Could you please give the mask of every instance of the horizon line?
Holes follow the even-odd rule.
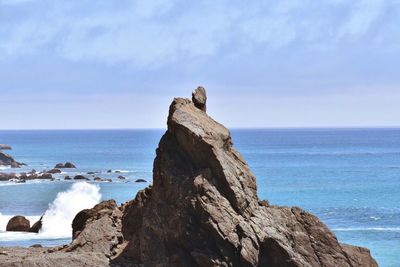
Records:
[[[400,129],[400,125],[398,126],[281,126],[273,127],[275,126],[267,127],[225,127],[231,130],[276,130],[281,130],[279,129],[285,130],[308,129],[312,130],[313,129],[346,129]],[[0,129],[0,133],[2,131],[93,131],[122,130],[120,131],[127,130],[165,130],[168,128],[158,127],[139,127],[135,128],[36,128],[23,128],[15,129],[17,128],[7,129]]]

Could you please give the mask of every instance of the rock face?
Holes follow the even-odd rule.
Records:
[[[193,91],[192,96],[192,100],[194,105],[201,110],[205,111],[206,113],[206,104],[207,98],[205,89],[203,87],[199,86],[198,88]]]
[[[28,232],[30,228],[30,223],[28,219],[27,219],[23,216],[15,216],[11,218],[7,224],[6,229],[6,231],[15,231]]]
[[[193,102],[187,99],[176,98],[171,105],[168,120],[168,129],[159,144],[153,170],[153,187],[139,193],[134,201],[128,203],[123,216],[123,234],[126,241],[126,249],[113,261],[122,265],[132,263],[147,266],[339,266],[377,266],[367,250],[340,244],[333,233],[316,217],[299,208],[269,206],[266,201],[260,201],[257,196],[256,179],[242,157],[233,147],[229,131],[206,114],[202,106],[194,96]]]
[[[2,152],[0,152],[0,166],[11,166],[13,168],[20,168],[23,164],[16,161],[9,155]]]
[[[74,251],[77,252],[99,252],[109,258],[116,255],[118,250],[118,246],[122,244],[123,238],[121,231],[122,224],[121,220],[122,216],[122,211],[119,209],[114,200],[108,200],[110,201],[105,201],[97,205],[93,208],[84,210],[77,214],[72,223],[73,233],[72,231],[73,240],[71,244],[64,250],[68,252]]]
[[[39,220],[30,227],[29,232],[38,233],[39,233],[39,232],[42,227],[42,222],[43,216],[41,216]]]
[[[73,221],[73,240],[70,245],[45,251],[41,248],[5,250],[9,255],[0,257],[0,266],[101,266],[113,266],[117,267],[140,266],[175,267],[244,266],[301,267],[305,266],[346,267],[377,266],[368,249],[340,244],[333,233],[316,217],[299,208],[270,206],[267,201],[260,201],[257,196],[256,180],[245,161],[233,147],[229,131],[206,114],[201,107],[188,99],[176,98],[171,105],[168,120],[168,129],[160,141],[153,169],[153,185],[139,191],[134,200],[130,201],[119,208],[113,200],[100,203],[92,209],[80,211]],[[33,249],[39,251],[33,254]]]

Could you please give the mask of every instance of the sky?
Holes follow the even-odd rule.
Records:
[[[156,0],[81,1],[25,0],[0,0],[0,129],[86,129],[109,128],[165,128],[168,107],[174,96],[190,97],[192,90],[201,85],[208,89],[208,113],[229,127],[400,127],[400,0],[315,0],[247,1],[225,0],[202,1]]]

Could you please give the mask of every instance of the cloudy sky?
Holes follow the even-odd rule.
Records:
[[[154,0],[133,1],[127,0],[107,1],[0,0],[0,129],[99,128],[164,128],[169,103],[175,95],[188,97],[197,84],[207,88],[209,97],[209,113],[230,127],[327,127],[400,126],[400,0],[343,0],[237,1],[233,0],[195,1]]]

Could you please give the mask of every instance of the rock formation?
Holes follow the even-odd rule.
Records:
[[[13,216],[8,222],[6,227],[6,231],[15,231],[28,232],[30,228],[30,221],[23,216]]]
[[[168,119],[168,129],[160,141],[153,169],[153,185],[139,192],[133,200],[118,208],[114,201],[103,202],[89,210],[81,211],[73,221],[73,235],[74,239],[70,245],[51,250],[51,255],[45,254],[38,248],[41,254],[31,258],[35,259],[35,266],[44,266],[49,260],[56,267],[63,258],[71,266],[83,266],[81,253],[85,253],[85,260],[92,259],[93,263],[87,261],[84,266],[183,266],[193,267],[224,266],[277,266],[281,267],[320,266],[330,267],[337,266],[377,266],[368,249],[340,244],[334,234],[316,217],[299,208],[273,206],[258,199],[256,180],[243,158],[233,147],[230,133],[226,128],[209,117],[205,111],[206,102],[200,99],[195,90],[193,100],[177,98],[171,103]],[[7,264],[12,263],[20,267],[12,257],[2,256]],[[21,254],[30,252],[17,251]]]
[[[35,173],[0,173],[0,181],[8,181],[19,180],[23,181],[28,180],[33,180],[42,179],[51,180],[53,179],[52,174],[48,173],[39,173],[33,172]]]
[[[76,168],[76,167],[73,163],[69,162],[64,163],[66,164],[62,163],[55,164],[57,165],[53,168],[55,169],[66,168]]]
[[[10,150],[13,148],[11,146],[4,144],[0,144],[0,150]]]
[[[0,166],[9,166],[13,168],[20,168],[23,164],[16,161],[9,155],[2,152],[0,152]]]
[[[114,261],[124,263],[131,262],[148,266],[376,266],[375,262],[366,250],[352,249],[339,243],[334,235],[318,218],[298,208],[270,206],[264,201],[258,199],[255,178],[242,157],[233,147],[230,132],[222,125],[215,121],[205,113],[202,105],[193,96],[193,102],[188,99],[177,98],[171,103],[168,120],[168,129],[160,142],[154,164],[152,188],[139,193],[134,201],[127,207],[123,217],[123,232],[127,245],[125,251]]]
[[[38,233],[39,233],[40,229],[42,228],[42,224],[43,216],[41,216],[39,220],[32,225],[29,230],[29,232]]]

